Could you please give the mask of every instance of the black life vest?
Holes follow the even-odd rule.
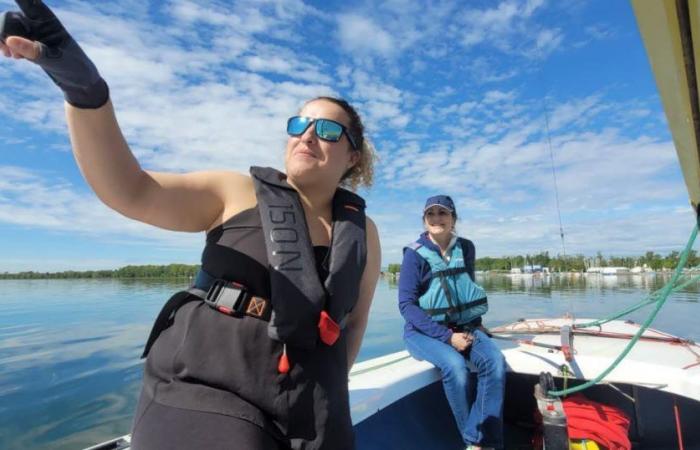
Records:
[[[285,174],[270,168],[252,167],[250,171],[254,182],[263,228],[269,265],[271,287],[272,315],[268,329],[269,337],[300,348],[313,348],[319,340],[319,321],[323,312],[327,313],[331,320],[342,328],[359,295],[359,287],[366,260],[366,250],[364,200],[355,194],[343,189],[337,189],[333,199],[333,218],[332,239],[329,251],[329,275],[322,285],[314,269],[315,263],[313,250],[307,227],[303,208],[296,190],[287,183]]]
[[[315,259],[303,209],[297,192],[286,180],[286,175],[272,168],[251,167],[250,171],[255,187],[267,253],[270,277],[272,312],[269,318],[268,335],[273,339],[301,349],[313,349],[320,339],[330,345],[334,342],[337,335],[329,339],[324,333],[330,325],[342,329],[358,298],[360,282],[366,261],[366,221],[364,200],[356,194],[341,188],[337,189],[333,199],[332,212],[333,221],[331,243],[329,250],[329,275],[322,285],[315,269]],[[238,280],[214,280],[205,273],[200,273],[197,280],[207,279],[206,285],[196,285],[173,296],[164,306],[155,322],[141,357],[146,357],[151,347],[162,331],[172,324],[172,317],[182,305],[192,301],[207,301],[214,282],[230,283]]]

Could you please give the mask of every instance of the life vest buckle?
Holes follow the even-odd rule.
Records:
[[[211,285],[203,301],[214,309],[225,314],[232,315],[241,315],[246,313],[242,308],[246,295],[246,291],[245,287],[237,283],[219,279],[217,279]]]

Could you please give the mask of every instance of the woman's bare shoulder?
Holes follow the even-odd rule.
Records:
[[[221,214],[216,221],[211,224],[210,229],[216,227],[230,218],[243,211],[254,207],[257,203],[253,181],[249,174],[235,171],[228,171],[222,170],[209,172],[210,177],[215,180],[216,188],[224,202],[224,206]]]
[[[379,234],[378,229],[374,221],[368,216],[366,216],[366,237],[368,248],[368,252],[373,253],[380,253],[380,247]]]

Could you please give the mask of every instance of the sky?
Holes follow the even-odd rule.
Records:
[[[373,188],[359,190],[380,233],[383,265],[400,262],[403,247],[419,237],[424,199],[439,192],[451,195],[457,204],[459,234],[475,241],[478,257],[539,253],[568,254],[640,255],[649,250],[663,254],[682,249],[695,222],[659,98],[630,4],[624,1],[543,0],[467,1],[392,0],[377,2],[274,0],[216,1],[46,1],[97,66],[109,85],[119,122],[131,148],[145,169],[180,172],[207,169],[247,170],[251,164],[283,168],[286,120],[307,100],[321,94],[345,97],[359,110],[378,155]],[[82,178],[70,152],[61,93],[41,70],[30,62],[1,59],[0,70],[0,272],[108,269],[131,264],[199,263],[205,235],[165,231],[127,219],[101,204]],[[556,184],[565,241],[561,246]],[[0,10],[17,9],[13,1],[0,0]]]

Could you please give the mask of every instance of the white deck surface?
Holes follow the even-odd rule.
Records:
[[[668,341],[676,337],[649,328],[643,336],[664,339],[659,341],[640,340],[619,366],[606,377],[604,381],[634,384],[658,389],[700,401],[700,346],[692,343]],[[543,371],[561,376],[560,368],[565,362],[572,377],[587,379],[594,378],[611,364],[622,352],[632,336],[639,330],[639,325],[616,320],[604,325],[600,331],[623,336],[618,338],[576,334],[573,341],[574,360],[567,363],[561,351],[515,342],[498,340],[511,372],[536,375]],[[431,364],[413,359],[407,352],[403,351],[355,364],[350,375],[350,398],[353,423],[356,424],[405,396],[439,379],[439,373]],[[499,332],[512,332],[511,337],[551,345],[561,345],[560,334],[541,334],[545,330],[556,331],[563,325],[571,325],[572,319],[535,319],[498,327]],[[591,319],[576,319],[579,324]]]

